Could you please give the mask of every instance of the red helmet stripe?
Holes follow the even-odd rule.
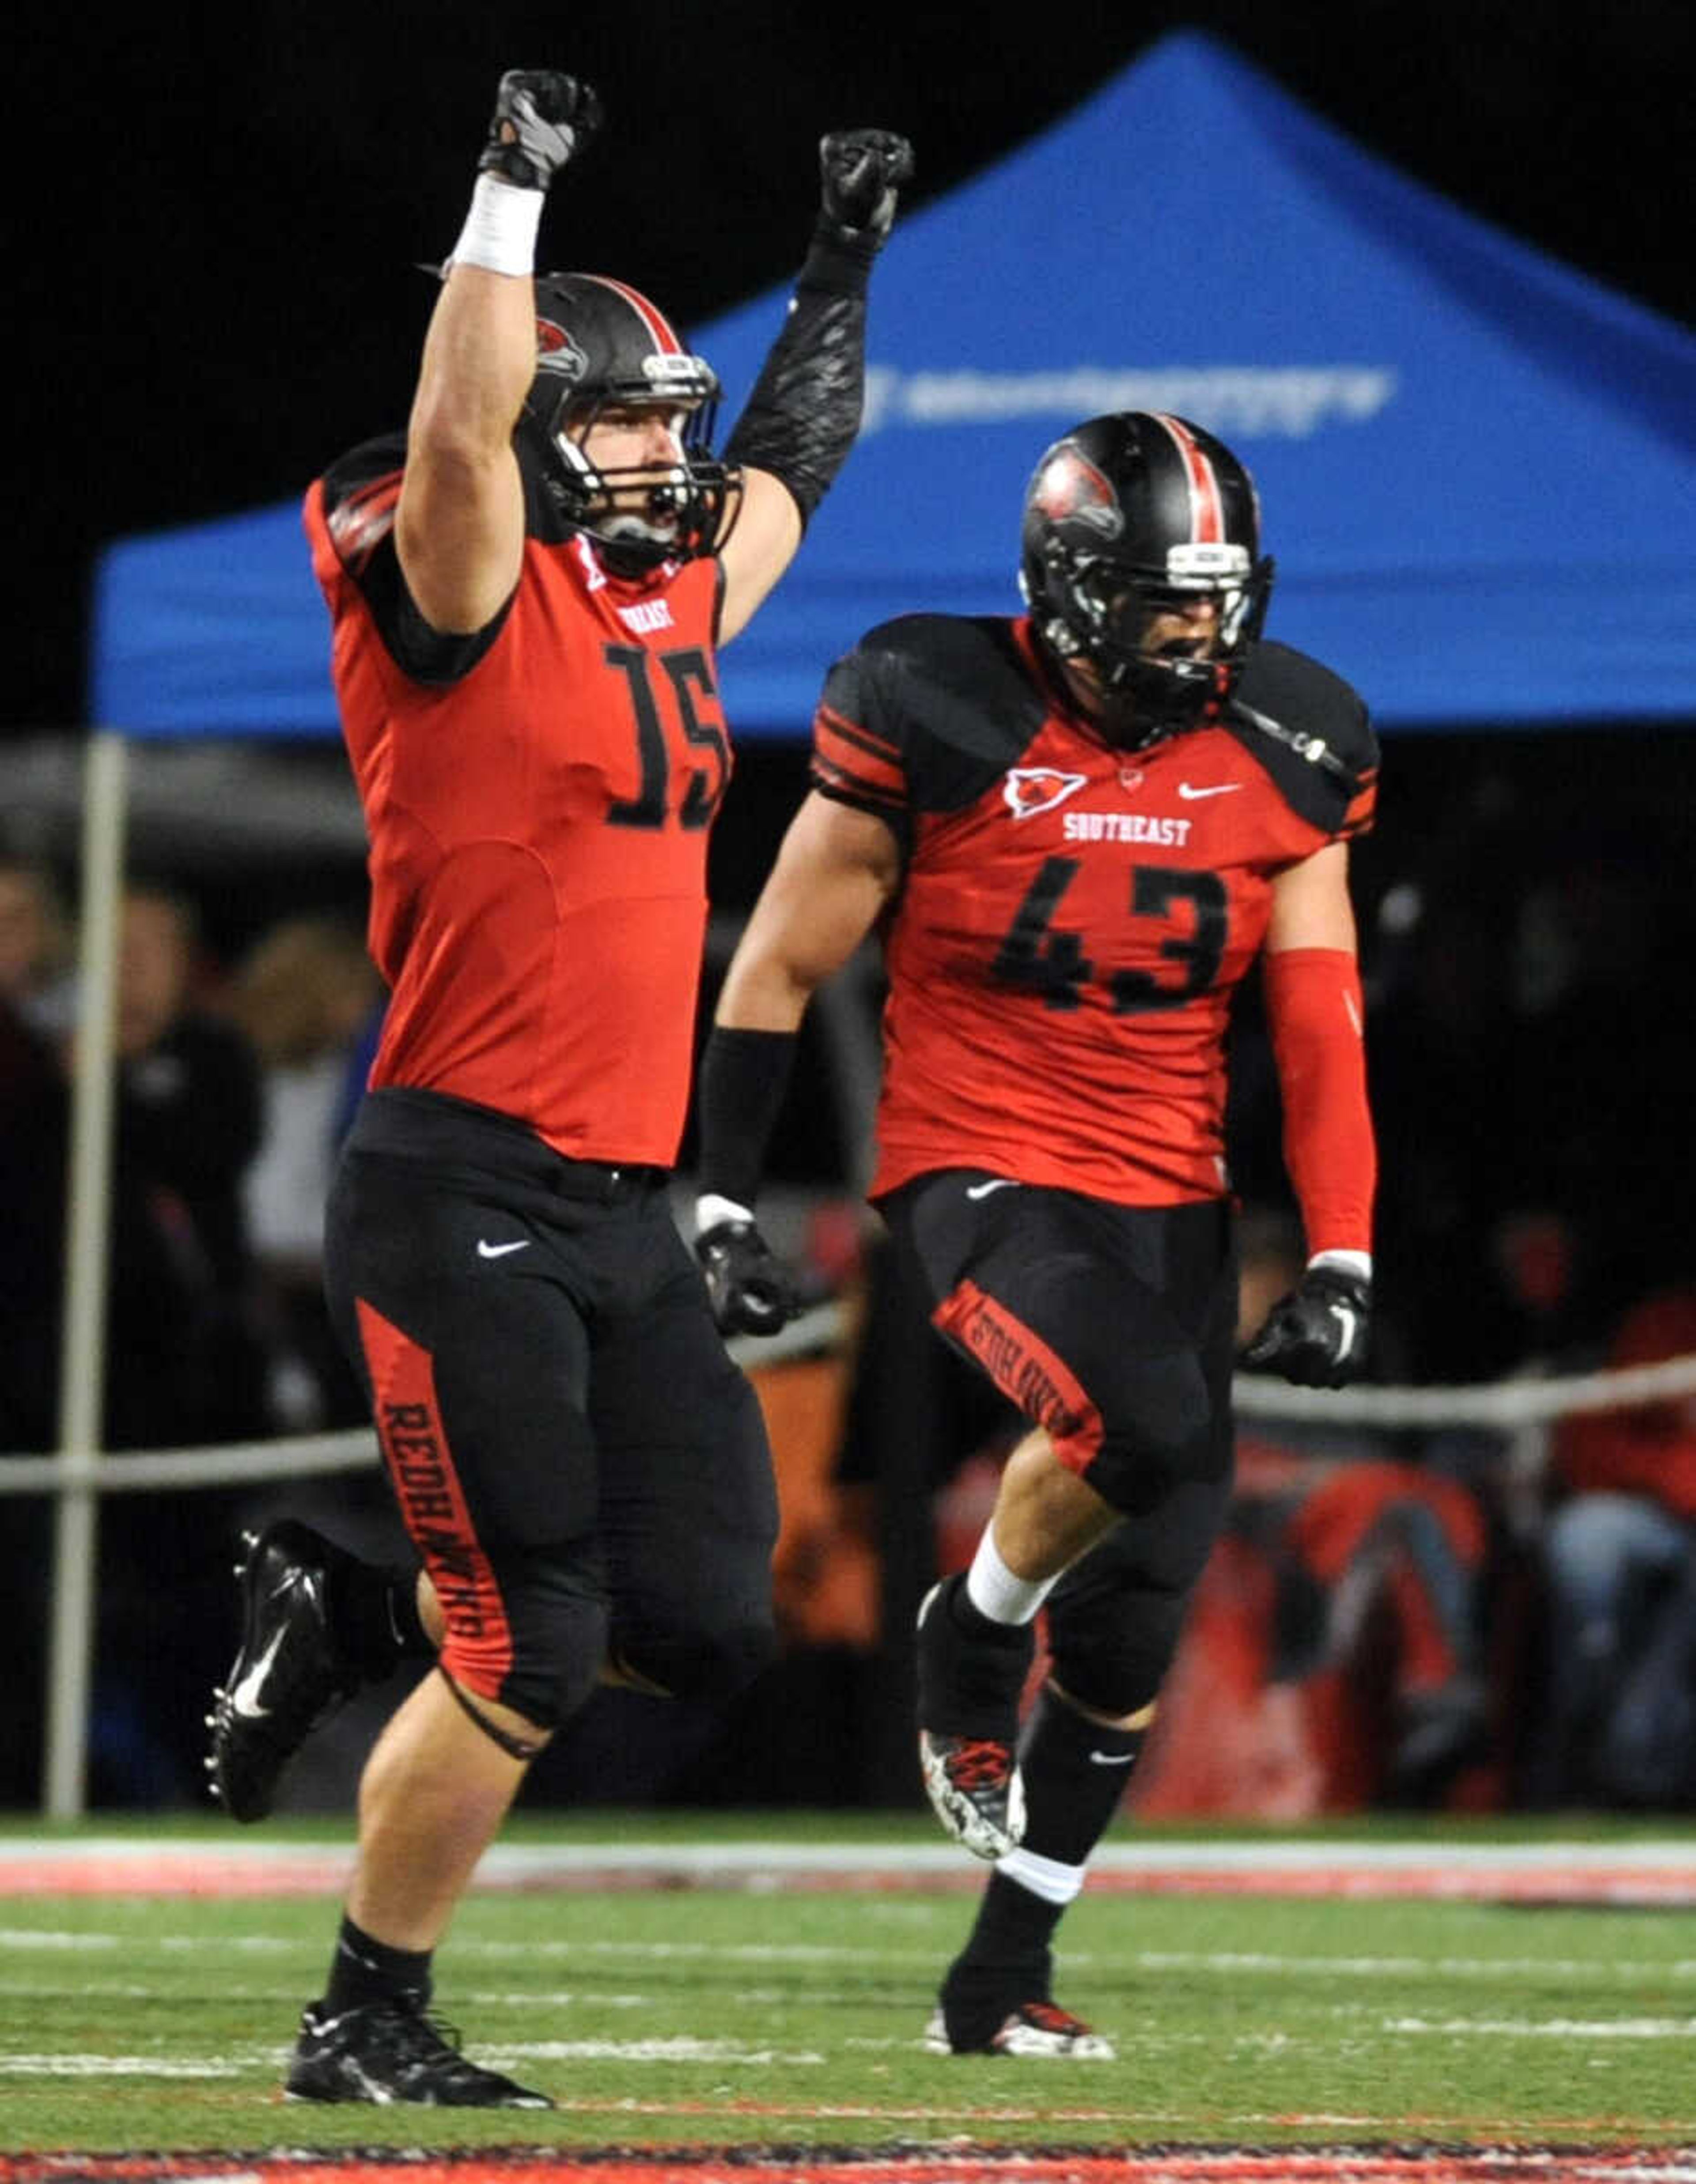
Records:
[[[1168,415],[1158,415],[1156,421],[1165,429],[1178,450],[1185,469],[1190,492],[1192,543],[1225,543],[1224,506],[1215,467],[1181,420]]]
[[[681,354],[684,353],[681,340],[662,313],[639,292],[624,283],[605,276],[586,276],[619,295],[637,313],[656,349],[661,354]]]

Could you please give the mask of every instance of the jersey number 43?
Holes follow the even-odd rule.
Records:
[[[1228,933],[1228,897],[1224,882],[1215,872],[1138,866],[1131,872],[1131,912],[1134,917],[1171,921],[1182,905],[1189,906],[1188,931],[1174,929],[1159,939],[1157,953],[1182,974],[1171,984],[1142,968],[1104,969],[1099,976],[1116,1014],[1176,1008],[1213,985],[1222,961]],[[1082,933],[1054,925],[1055,913],[1082,866],[1076,859],[1048,857],[1034,879],[998,948],[992,969],[995,978],[1038,994],[1051,1009],[1076,1009],[1098,973]]]

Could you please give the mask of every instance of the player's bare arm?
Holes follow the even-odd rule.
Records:
[[[518,582],[524,536],[524,496],[511,432],[535,368],[532,281],[457,265],[452,268],[431,321],[409,428],[408,457],[397,518],[397,549],[409,590],[425,619],[437,630],[460,634],[481,629],[498,610]]]
[[[537,226],[545,193],[554,176],[599,122],[596,94],[570,77],[551,71],[511,71],[503,78],[473,203],[429,328],[409,427],[408,458],[397,515],[397,549],[409,588],[425,621],[443,632],[468,633],[484,628],[504,603],[519,579],[525,529],[524,495],[511,437],[536,367],[536,316],[531,267]]]
[[[804,532],[801,511],[790,490],[773,473],[751,467],[744,471],[742,506],[733,531],[720,557],[725,571],[725,598],[720,621],[720,642],[727,644],[745,627],[793,559]]]
[[[701,1155],[696,1245],[720,1332],[774,1334],[798,1308],[794,1282],[765,1242],[753,1216],[767,1142],[787,1086],[799,1025],[814,990],[847,962],[897,890],[902,863],[895,836],[883,820],[815,792],[795,816],[727,973],[702,1069],[698,1100]]]
[[[1348,883],[1348,844],[1334,841],[1278,875],[1272,885],[1271,912],[1265,946],[1268,955],[1287,950],[1310,949],[1343,950],[1354,956],[1357,947],[1356,928]]]
[[[721,1028],[793,1033],[815,989],[848,961],[894,893],[900,878],[900,855],[895,837],[883,819],[813,792],[797,812],[735,954],[721,992],[715,1022]]]

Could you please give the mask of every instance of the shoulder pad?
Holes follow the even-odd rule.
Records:
[[[323,512],[330,537],[342,565],[356,576],[362,575],[373,553],[392,536],[405,454],[405,435],[395,433],[365,442],[342,456],[327,468],[323,479]]]
[[[408,590],[394,542],[394,526],[406,453],[406,435],[398,432],[360,444],[329,467],[323,479],[324,519],[331,542],[343,567],[359,588],[388,652],[405,674],[419,682],[446,685],[459,680],[479,662],[503,627],[511,604],[507,601],[485,630],[467,635],[437,632],[425,622]]]
[[[822,707],[859,719],[898,753],[905,777],[905,802],[914,811],[956,811],[972,802],[1028,745],[1045,718],[1046,699],[1033,685],[1006,618],[912,614],[876,626],[831,672]]]
[[[1348,836],[1371,824],[1379,761],[1378,746],[1364,702],[1350,685],[1318,661],[1287,646],[1264,642],[1256,645],[1221,715],[1221,724],[1248,750],[1274,781],[1293,811],[1330,836]]]

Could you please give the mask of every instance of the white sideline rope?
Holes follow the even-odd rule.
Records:
[[[1267,1376],[1237,1374],[1233,1385],[1233,1404],[1239,1415],[1308,1424],[1366,1424],[1382,1429],[1472,1426],[1504,1431],[1543,1424],[1568,1414],[1617,1408],[1696,1395],[1696,1354],[1645,1366],[1558,1377],[1512,1379],[1484,1385],[1364,1386],[1335,1391],[1295,1388]]]
[[[0,1457],[0,1496],[97,1484],[103,1492],[128,1492],[169,1487],[209,1487],[347,1472],[375,1465],[379,1457],[375,1434],[369,1427],[336,1432],[172,1450],[106,1454]],[[744,1368],[830,1349],[841,1339],[845,1318],[840,1306],[830,1303],[809,1309],[772,1339],[736,1338],[727,1345],[730,1353]]]
[[[1387,1429],[1463,1426],[1507,1432],[1566,1415],[1696,1395],[1696,1355],[1642,1367],[1481,1385],[1372,1386],[1334,1391],[1295,1388],[1268,1376],[1237,1374],[1232,1389],[1235,1408],[1241,1418]],[[362,1469],[378,1461],[375,1435],[367,1428],[348,1431],[160,1451],[0,1457],[0,1496],[94,1485],[113,1492],[239,1485]],[[729,1351],[745,1369],[828,1349],[841,1338],[845,1318],[840,1306],[812,1307],[773,1339],[734,1339]]]

